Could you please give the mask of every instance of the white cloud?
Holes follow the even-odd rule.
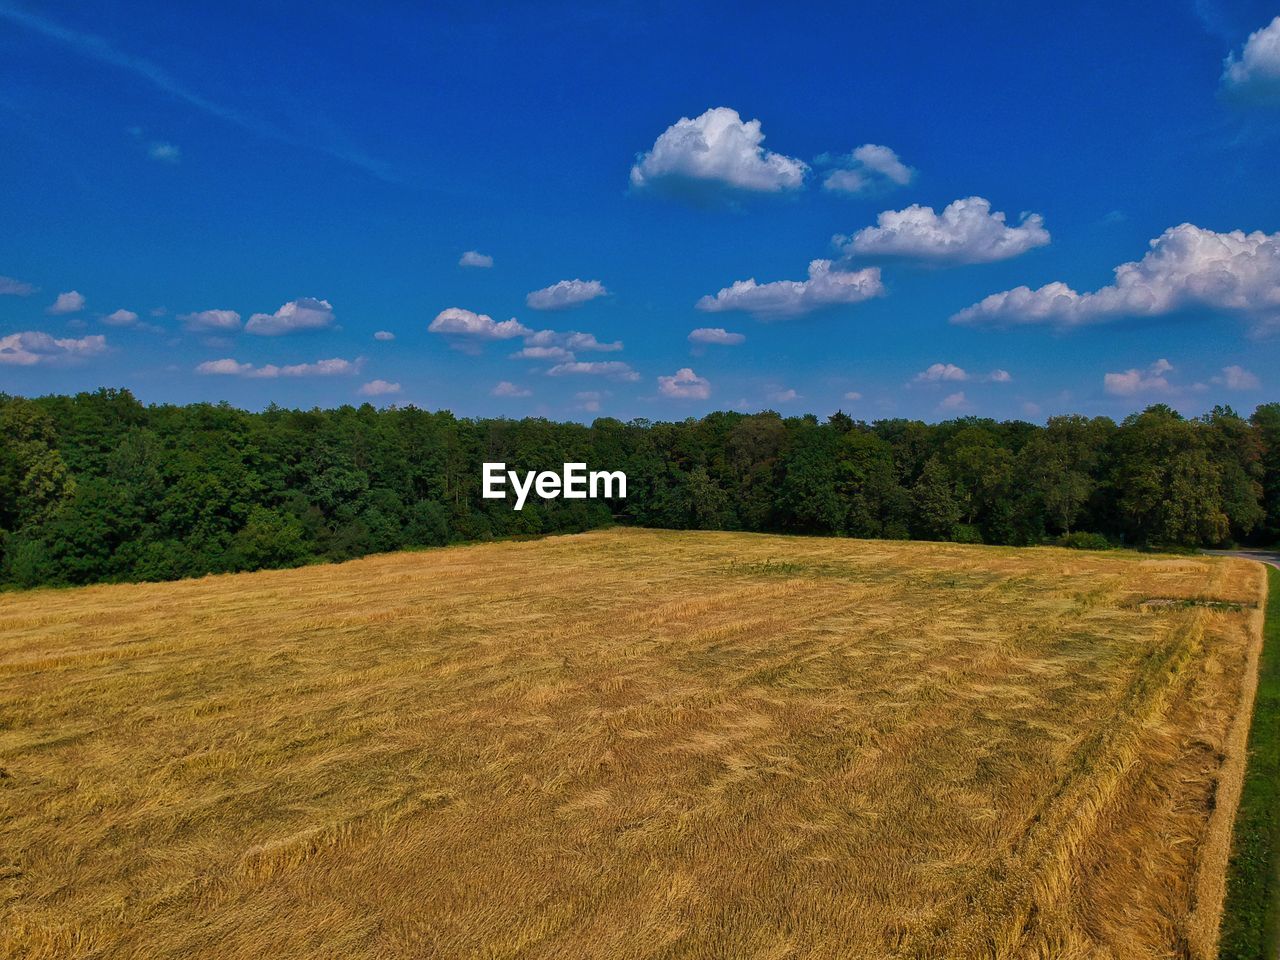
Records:
[[[730,287],[721,289],[715,296],[705,295],[696,304],[696,308],[705,312],[736,310],[746,311],[762,318],[777,318],[797,316],[838,304],[853,304],[884,295],[885,289],[881,281],[879,268],[872,267],[854,271],[834,271],[830,260],[814,260],[809,264],[807,281],[781,281],[759,284],[753,278],[736,282]]]
[[[1123,372],[1114,373],[1110,372],[1104,375],[1104,388],[1107,393],[1118,396],[1130,396],[1141,393],[1166,393],[1171,391],[1171,385],[1163,375],[1173,370],[1173,365],[1163,358],[1158,360],[1144,371],[1133,368]]]
[[[1221,81],[1224,89],[1240,99],[1261,102],[1280,103],[1280,16],[1277,16],[1270,24],[1252,33],[1238,56],[1233,52],[1226,58]]]
[[[1186,223],[1169,229],[1150,243],[1150,249],[1141,261],[1124,263],[1114,269],[1115,282],[1094,292],[1080,293],[1061,282],[1053,282],[1034,290],[1024,286],[992,295],[952,316],[953,323],[1002,325],[1043,324],[1071,327],[1128,317],[1155,317],[1195,308],[1254,317],[1260,328],[1280,321],[1280,233],[1219,233]]]
[[[935,363],[914,376],[911,383],[916,384],[954,382],[1011,383],[1013,378],[1008,371],[997,368],[984,375],[970,373],[957,365],[949,363]]]
[[[227,358],[201,363],[195,369],[196,373],[204,375],[235,375],[253,378],[272,379],[283,377],[315,377],[353,375],[359,373],[365,363],[362,357],[352,361],[340,358],[334,358],[308,363],[281,366],[269,364],[258,367],[251,363],[242,363],[231,358]]]
[[[224,333],[238,331],[240,327],[241,317],[239,313],[233,310],[211,309],[177,316],[178,320],[182,323],[185,329],[192,332],[209,332]]]
[[[571,351],[587,351],[612,352],[622,350],[624,345],[621,341],[601,342],[593,334],[575,331],[560,332],[551,330],[541,330],[526,337],[525,342],[526,346],[559,346]]]
[[[723,188],[753,192],[777,192],[802,188],[808,166],[800,160],[764,149],[762,145],[764,138],[759,120],[743,121],[737,112],[729,107],[711,108],[695,119],[681,118],[658,137],[651,150],[639,156],[630,173],[630,182],[633,188],[663,188],[678,191]]]
[[[874,144],[864,144],[847,155],[833,158],[823,157],[819,161],[828,161],[837,167],[827,173],[823,181],[823,187],[828,190],[855,194],[890,185],[907,185],[913,178],[916,171],[903,163],[892,148]]]
[[[24,331],[0,337],[0,365],[32,366],[69,361],[99,354],[106,350],[106,338],[100,334],[80,338],[55,338],[46,333],[38,331]]]
[[[139,318],[138,313],[125,309],[117,309],[117,310],[103,317],[102,322],[109,325],[125,327],[135,325]]]
[[[575,359],[575,354],[561,346],[526,346],[510,356],[513,358],[543,360],[566,361]]]
[[[451,307],[443,310],[437,315],[428,327],[429,332],[457,336],[472,337],[485,340],[501,340],[530,335],[532,331],[514,318],[496,323],[490,316],[473,312],[462,308]]]
[[[392,332],[383,330],[379,330],[373,334],[373,338],[378,341],[392,341],[396,339],[395,334]]]
[[[279,367],[271,364],[265,365],[254,372],[253,376],[272,378],[277,376],[296,377],[353,375],[359,372],[364,362],[363,358],[358,358],[354,361],[338,358],[332,358],[314,362]]]
[[[463,253],[458,262],[459,266],[473,268],[491,268],[494,262],[493,257],[474,250],[468,250]]]
[[[709,380],[699,376],[690,368],[681,368],[674,375],[657,377],[659,392],[664,396],[671,398],[704,400],[710,397],[711,387]]]
[[[152,159],[164,162],[173,163],[177,163],[181,158],[181,151],[179,147],[171,143],[162,141],[158,141],[150,144],[148,154]]]
[[[86,298],[76,290],[59,293],[53,304],[46,309],[46,313],[53,315],[63,315],[78,312],[85,306]]]
[[[575,398],[579,401],[580,408],[588,412],[599,412],[602,398],[607,394],[597,391],[580,391],[575,394]]]
[[[957,381],[961,382],[969,380],[969,374],[962,368],[953,364],[934,363],[925,370],[917,374],[912,381],[916,383],[950,381]]]
[[[693,343],[703,344],[736,345],[743,343],[746,339],[745,335],[735,332],[730,332],[722,328],[697,328],[689,333],[688,340]]]
[[[277,336],[306,331],[333,328],[336,319],[331,305],[327,300],[311,298],[301,298],[284,304],[274,314],[254,313],[244,326],[247,333],[266,336]]]
[[[254,369],[254,365],[246,362],[242,363],[232,358],[223,358],[217,360],[201,362],[195,369],[195,373],[203,375],[246,375]]]
[[[855,402],[863,399],[863,394],[856,391],[849,391],[844,394],[844,399]]]
[[[359,395],[373,397],[397,394],[401,393],[401,384],[380,379],[376,379],[363,384],[357,391]]]
[[[767,398],[772,402],[777,403],[788,403],[800,399],[800,396],[796,390],[792,389],[782,389],[771,392]]]
[[[627,364],[619,361],[585,362],[581,361],[560,363],[547,370],[548,376],[559,376],[580,374],[605,376],[613,379],[632,382],[640,380],[640,375]]]
[[[585,281],[578,279],[560,281],[547,287],[531,292],[526,297],[526,303],[530,308],[540,310],[552,310],[573,307],[606,295],[608,291],[599,280]]]
[[[623,349],[622,341],[600,342],[594,334],[576,331],[566,331],[542,330],[529,333],[525,338],[523,349],[512,354],[512,358],[541,360],[570,361],[575,360],[577,351],[593,352],[613,352]]]
[[[1008,226],[1004,212],[992,212],[990,201],[977,196],[953,201],[939,214],[931,207],[914,204],[900,211],[884,211],[877,217],[877,226],[864,228],[850,237],[837,235],[833,241],[848,255],[901,257],[941,263],[960,264],[986,263],[1010,259],[1051,241],[1040,214],[1024,213],[1016,227]]]
[[[8,276],[0,276],[0,295],[28,296],[36,292],[36,287],[29,283],[24,282]]]
[[[1223,368],[1221,378],[1214,378],[1214,382],[1220,382],[1231,390],[1249,391],[1258,389],[1260,385],[1259,377],[1239,365],[1231,365]]]
[[[622,350],[624,345],[621,341],[601,342],[593,334],[573,331],[569,331],[565,342],[570,349],[584,351],[612,352]]]
[[[498,397],[503,397],[520,398],[532,396],[532,391],[521,387],[509,381],[500,381],[491,391],[491,395]]]
[[[967,399],[964,391],[958,391],[947,396],[938,404],[939,408],[945,410],[958,410],[967,406]]]

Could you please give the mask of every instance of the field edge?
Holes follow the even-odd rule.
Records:
[[[1227,887],[1219,937],[1219,957],[1223,960],[1274,960],[1280,953],[1280,819],[1275,814],[1280,805],[1280,569],[1265,566],[1267,592],[1252,716],[1249,728],[1244,779],[1235,818],[1227,874]]]

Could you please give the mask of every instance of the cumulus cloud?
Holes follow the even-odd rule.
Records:
[[[181,151],[178,146],[168,142],[158,141],[151,143],[148,149],[148,154],[150,158],[161,162],[176,163],[181,159]]]
[[[541,330],[536,332],[531,332],[524,338],[524,347],[510,356],[514,358],[523,359],[562,361],[572,361],[576,359],[576,352],[612,352],[621,350],[623,346],[622,341],[600,342],[594,334],[576,331]]]
[[[29,283],[24,282],[8,276],[0,276],[0,295],[28,296],[36,292],[36,287]]]
[[[939,408],[945,410],[957,410],[965,408],[968,402],[964,391],[958,391],[947,396],[938,403]]]
[[[23,331],[0,337],[0,365],[30,366],[53,364],[71,361],[103,353],[107,349],[106,338],[100,334],[80,338],[56,338],[41,331]]]
[[[395,334],[392,332],[384,330],[380,330],[373,333],[373,338],[378,341],[392,341],[396,339]]]
[[[525,347],[511,355],[512,358],[523,359],[544,360],[565,361],[575,359],[575,354],[562,346],[543,346],[534,345]]]
[[[78,312],[85,306],[86,298],[76,290],[59,293],[53,304],[46,309],[46,313],[53,315],[63,315]]]
[[[969,380],[969,374],[962,368],[953,364],[934,363],[925,370],[920,372],[913,378],[913,382],[918,383],[950,381],[965,381]]]
[[[746,341],[745,335],[735,332],[730,332],[722,328],[697,328],[689,333],[688,340],[693,343],[700,344],[738,345]]]
[[[497,322],[487,315],[456,307],[451,307],[443,310],[437,315],[428,327],[429,332],[485,340],[502,340],[529,335],[534,332],[514,318],[505,321]]]
[[[902,162],[896,153],[889,147],[873,144],[864,144],[847,155],[836,157],[822,156],[818,162],[836,167],[827,173],[823,180],[823,188],[831,191],[858,194],[893,185],[906,185],[913,179],[916,171]]]
[[[772,402],[779,404],[793,402],[801,398],[796,390],[792,389],[780,389],[768,393],[768,399]]]
[[[627,364],[620,361],[599,361],[595,362],[574,361],[560,363],[550,368],[546,373],[550,376],[581,375],[596,375],[618,380],[632,382],[640,380],[640,375]]]
[[[1171,385],[1164,375],[1174,369],[1168,361],[1162,358],[1149,366],[1145,371],[1133,368],[1123,372],[1109,372],[1104,375],[1104,388],[1107,393],[1118,396],[1131,396],[1142,393],[1167,393],[1171,391]]]
[[[117,309],[117,310],[102,317],[102,322],[108,325],[124,327],[131,326],[137,323],[139,317],[137,313],[126,309]]]
[[[494,262],[493,257],[474,250],[468,250],[463,253],[458,262],[459,266],[471,268],[491,268]]]
[[[800,160],[767,150],[762,145],[765,138],[759,120],[743,121],[737,111],[726,107],[711,108],[695,119],[682,118],[661,134],[649,151],[639,156],[630,173],[630,184],[637,189],[653,188],[694,195],[725,188],[738,191],[774,193],[802,188],[808,167]]]
[[[195,368],[195,372],[202,375],[246,375],[254,369],[254,365],[246,362],[242,363],[232,358],[223,358],[216,360],[202,362]]]
[[[980,374],[972,374],[957,365],[949,363],[935,363],[914,376],[911,382],[917,384],[952,382],[971,382],[1008,383],[1012,381],[1012,376],[1008,371],[997,368],[984,375]]]
[[[1280,15],[1269,24],[1251,34],[1239,55],[1233,52],[1226,58],[1221,82],[1224,90],[1235,98],[1246,101],[1280,104]]]
[[[1051,324],[1065,328],[1129,317],[1156,317],[1196,308],[1251,317],[1262,328],[1280,321],[1280,233],[1220,233],[1185,223],[1169,229],[1150,243],[1150,248],[1141,261],[1124,263],[1114,269],[1115,283],[1093,292],[1080,293],[1061,282],[1053,282],[1034,290],[1024,286],[992,295],[952,316],[953,323],[998,325]]]
[[[606,295],[608,291],[599,280],[584,281],[580,279],[560,280],[549,286],[529,293],[526,297],[526,303],[530,308],[540,310],[550,310],[563,309],[576,306]]]
[[[690,368],[681,368],[674,375],[657,377],[659,392],[666,397],[680,399],[695,399],[704,400],[710,397],[711,389],[710,382],[705,378],[699,376]]]
[[[499,397],[522,398],[532,396],[532,391],[528,389],[521,387],[509,381],[501,381],[490,391],[492,396]]]
[[[178,319],[187,331],[202,333],[226,333],[239,331],[241,323],[241,317],[239,313],[233,310],[212,309],[179,315]]]
[[[391,382],[381,379],[375,379],[364,384],[358,389],[357,393],[362,396],[374,397],[392,395],[401,393],[401,384],[397,382]]]
[[[327,300],[311,298],[302,298],[285,303],[274,314],[254,313],[244,326],[247,333],[266,336],[279,336],[298,332],[333,328],[336,321],[332,306]]]
[[[1040,214],[1024,213],[1016,226],[1008,226],[1004,212],[992,212],[990,201],[976,196],[953,201],[939,214],[931,207],[914,204],[902,210],[881,212],[877,219],[877,226],[864,228],[851,236],[838,235],[832,240],[848,255],[899,257],[945,264],[967,264],[992,262],[1010,259],[1051,241]]]
[[[1232,365],[1222,368],[1222,376],[1213,378],[1215,383],[1220,383],[1230,390],[1246,391],[1259,389],[1260,385],[1259,378],[1253,373],[1238,365]]]
[[[569,351],[596,352],[613,352],[623,349],[622,341],[600,342],[594,334],[576,331],[567,331],[541,330],[530,334],[525,339],[526,347],[559,347]]]
[[[734,282],[731,287],[721,289],[715,296],[706,295],[695,304],[696,308],[705,312],[742,310],[764,319],[794,317],[839,304],[853,304],[886,294],[879,268],[872,267],[854,271],[833,270],[831,260],[814,260],[809,264],[807,281],[780,281],[758,284],[754,278]]]
[[[201,363],[195,368],[195,372],[202,375],[232,375],[253,378],[273,379],[283,377],[320,377],[350,375],[358,374],[364,364],[364,357],[352,361],[340,358],[334,358],[308,363],[280,366],[271,363],[260,367],[248,362],[240,362],[232,358],[225,358]]]

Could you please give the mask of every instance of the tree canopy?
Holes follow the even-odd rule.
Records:
[[[1280,404],[1261,405],[1248,420],[1224,406],[1192,420],[1160,404],[1124,419],[1054,416],[1045,426],[970,417],[934,424],[898,419],[864,423],[839,412],[829,419],[721,412],[679,422],[596,420],[591,426],[538,419],[467,419],[410,407],[243,411],[224,404],[143,405],[126,390],[27,399],[0,394],[0,584],[24,586],[173,578],[356,557],[367,553],[497,537],[578,531],[615,522],[657,526],[1035,545],[1090,532],[1117,544],[1187,547],[1280,539]],[[533,500],[521,511],[479,496],[483,461],[503,461],[516,470],[556,469],[570,460],[628,473],[628,498],[614,501]]]

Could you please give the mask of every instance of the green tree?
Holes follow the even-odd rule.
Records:
[[[248,570],[288,566],[301,562],[308,556],[302,526],[297,518],[285,513],[254,505],[244,527],[235,534],[231,549],[231,557],[236,568]]]
[[[953,540],[961,520],[961,509],[954,496],[952,480],[942,462],[935,456],[926,461],[920,476],[911,491],[912,519],[912,532],[918,539],[931,540]]]
[[[1221,499],[1221,470],[1210,458],[1203,431],[1167,406],[1160,403],[1126,419],[1116,437],[1116,453],[1111,483],[1124,532],[1135,542],[1180,545],[1221,542],[1228,534],[1229,522]]]

